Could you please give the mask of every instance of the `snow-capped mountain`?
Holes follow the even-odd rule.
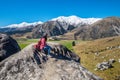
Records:
[[[3,27],[4,28],[24,28],[30,26],[35,26],[39,24],[40,24],[44,23],[40,21],[36,22],[30,23],[25,22],[19,23],[21,24],[13,24]]]
[[[71,16],[67,17],[61,16],[57,18],[54,18],[48,21],[43,23],[43,24],[39,26],[39,25],[35,28],[33,30],[33,34],[35,38],[42,36],[43,35],[39,35],[42,34],[44,31],[47,31],[50,36],[62,35],[73,30],[74,29],[78,27],[80,27],[84,25],[89,25],[99,20],[101,20],[101,18],[80,18],[76,16]],[[36,34],[36,33],[40,33],[40,34]]]
[[[76,26],[76,25],[81,24],[91,24],[97,21],[103,19],[101,18],[82,18],[72,15],[74,16],[67,16],[69,17],[62,16],[55,18],[54,18],[48,21],[58,21],[63,23],[63,22],[68,24]],[[19,24],[12,24],[1,28],[22,28],[30,26],[35,26],[39,24],[40,24],[44,23],[40,21],[31,23],[23,22]]]
[[[76,16],[72,16],[64,17],[66,16],[61,16],[57,18],[53,18],[52,21],[57,21],[69,23],[71,25],[85,24],[91,24],[97,21],[103,19],[101,18],[81,18]]]
[[[42,33],[47,30],[48,30],[48,33],[49,31],[51,36],[61,35],[70,31],[74,29],[83,25],[89,25],[99,20],[101,20],[101,18],[82,18],[75,16],[69,16],[67,17],[63,16],[59,16],[61,17],[50,19],[52,20],[47,21],[42,23],[41,21],[31,23],[23,22],[19,24],[14,24],[6,26],[2,28],[0,28],[0,32],[11,34],[22,34],[30,32],[33,34],[31,35],[39,35],[37,36],[41,35],[39,33],[42,28]],[[39,34],[36,34],[37,33]]]
[[[43,23],[40,21],[31,23],[23,22],[19,24],[13,24],[3,27],[0,28],[0,32],[8,33],[9,34],[20,33],[24,33],[31,32],[33,28],[37,25],[39,25]]]

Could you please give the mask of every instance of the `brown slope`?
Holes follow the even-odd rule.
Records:
[[[80,27],[78,30],[79,31],[76,31],[75,35],[80,39],[86,40],[90,39],[88,40],[92,39],[96,39],[108,37],[116,36],[120,35],[120,18],[118,17],[107,17],[109,18],[105,18],[101,20],[96,22],[89,26]]]

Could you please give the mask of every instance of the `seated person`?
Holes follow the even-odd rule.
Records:
[[[38,45],[37,43],[34,47],[39,51],[44,50],[46,52],[47,50],[47,55],[51,55],[50,54],[51,47],[47,45],[46,41],[47,43],[47,35],[49,34],[45,33],[38,43]]]

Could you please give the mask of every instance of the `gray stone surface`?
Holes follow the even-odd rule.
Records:
[[[96,66],[98,70],[105,70],[111,68],[112,68],[112,64],[111,64],[108,62],[101,62],[103,63],[98,63]]]
[[[50,56],[52,57],[46,57],[48,58],[44,60],[43,57],[47,56],[44,53],[40,52],[36,52],[39,60],[36,61],[35,56],[34,57],[35,53],[34,54],[35,49],[33,49],[33,44],[32,44],[28,46],[18,53],[14,55],[9,57],[1,62],[0,63],[0,80],[102,80],[102,79],[90,72],[88,70],[81,66],[79,62],[75,61],[75,57],[77,60],[78,56],[77,55],[73,57],[70,57],[66,55],[69,55],[69,53],[64,53],[66,56],[64,56],[60,49],[62,49],[64,51],[66,50],[63,47],[65,46],[61,46],[58,44],[53,43],[48,44],[52,47],[51,55]],[[38,65],[37,61],[41,61],[40,65],[39,63]],[[54,48],[58,50],[59,51],[55,51]],[[58,54],[62,54],[61,56]],[[70,51],[65,51],[67,52],[69,52]],[[72,54],[72,52],[70,53],[71,54]],[[59,49],[57,48],[61,48]],[[60,53],[57,53],[58,52]]]
[[[4,59],[17,52],[20,51],[20,48],[18,44],[14,39],[9,36],[5,34],[1,34],[0,32],[0,61],[2,61]]]
[[[95,66],[98,67],[94,70],[104,70],[114,67],[112,65],[115,61],[115,59],[109,59],[109,61],[105,62],[99,63]]]
[[[115,59],[109,59],[108,63],[109,62],[111,64],[115,62]]]

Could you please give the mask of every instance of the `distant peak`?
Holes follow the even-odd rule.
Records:
[[[39,24],[40,24],[44,23],[40,21],[36,22],[30,23],[25,22],[19,23],[21,24],[13,24],[3,27],[4,28],[21,28],[29,26],[35,26]]]

